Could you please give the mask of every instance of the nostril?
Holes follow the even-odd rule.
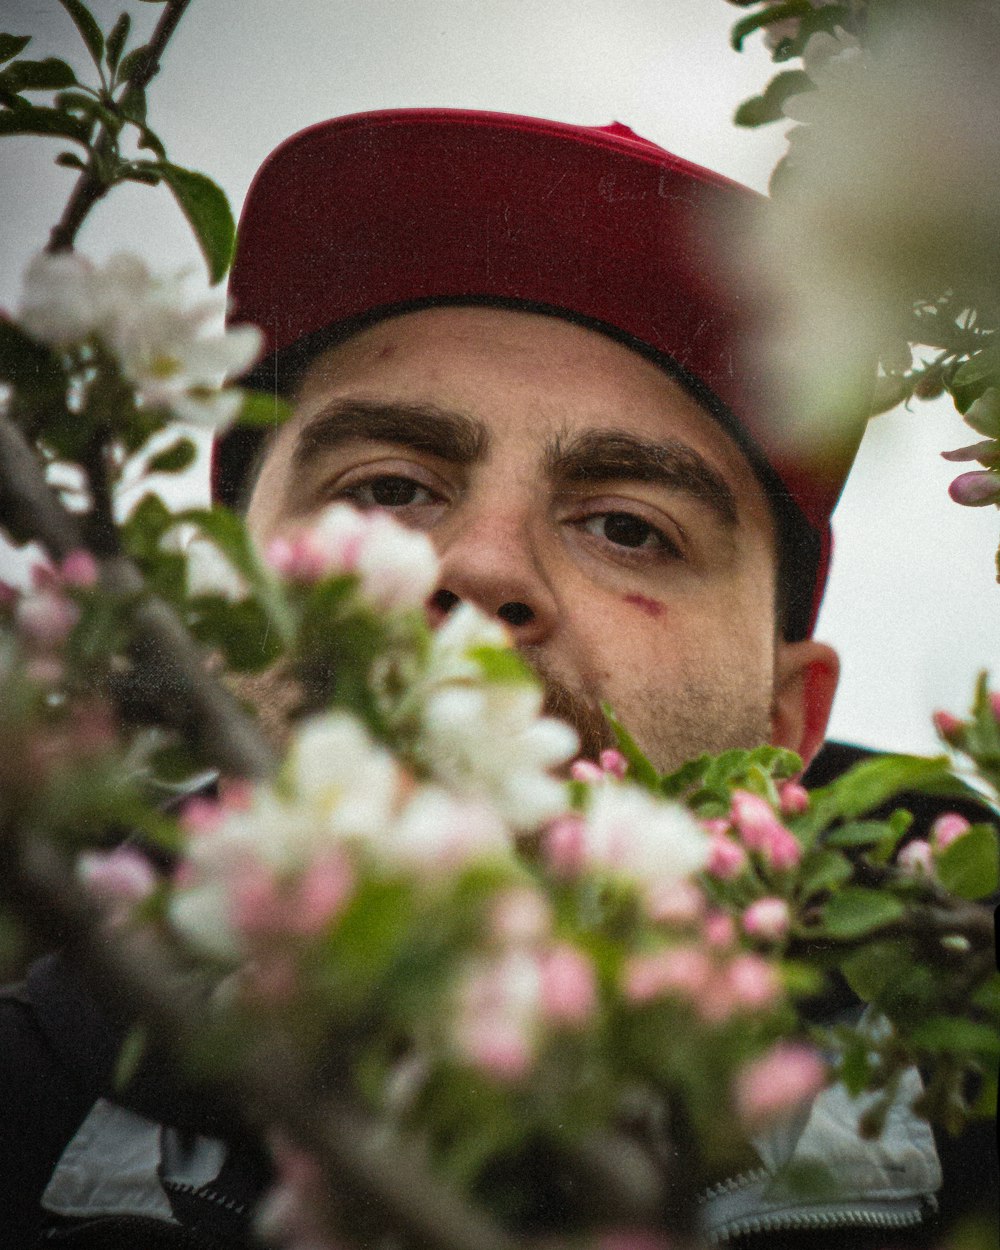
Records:
[[[455,606],[460,602],[458,595],[446,589],[442,588],[435,592],[430,600],[430,607],[445,616],[450,613]]]
[[[529,623],[534,617],[534,612],[528,605],[521,602],[513,601],[502,604],[497,611],[497,616],[508,624],[518,626]]]

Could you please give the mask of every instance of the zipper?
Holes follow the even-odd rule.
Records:
[[[781,1209],[776,1203],[773,1211],[760,1211],[759,1206],[768,1202],[763,1196],[764,1185],[774,1178],[765,1168],[746,1172],[712,1185],[698,1198],[703,1214],[702,1224],[711,1242],[718,1245],[740,1237],[785,1231],[826,1230],[841,1228],[897,1229],[921,1224],[929,1212],[936,1210],[937,1203],[933,1195],[912,1195],[864,1201],[820,1202],[799,1210]]]
[[[161,1184],[165,1190],[203,1200],[237,1215],[244,1215],[247,1210],[247,1205],[233,1198],[229,1198],[216,1190],[205,1187],[197,1187],[189,1183],[166,1179],[161,1179]]]

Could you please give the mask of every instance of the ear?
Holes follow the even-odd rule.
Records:
[[[806,767],[818,751],[823,741],[839,676],[840,667],[837,653],[828,645],[811,640],[792,643],[779,642],[776,663],[774,693],[771,711],[771,743],[798,752]]]

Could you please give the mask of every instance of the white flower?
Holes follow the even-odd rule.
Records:
[[[378,609],[396,611],[422,607],[434,589],[438,578],[439,562],[431,540],[423,533],[408,529],[383,513],[375,513],[370,516],[362,541],[357,564],[365,597]]]
[[[40,253],[31,260],[25,272],[18,319],[30,335],[46,343],[61,346],[82,341],[95,331],[101,322],[103,310],[98,297],[96,271],[91,262],[72,251],[54,254]]]
[[[582,856],[585,864],[611,871],[633,881],[646,889],[662,888],[666,885],[684,880],[706,866],[711,840],[693,815],[676,803],[659,799],[640,787],[628,784],[607,784],[593,788],[582,831],[583,841]]]
[[[461,793],[486,795],[516,829],[533,828],[556,815],[566,807],[565,785],[550,775],[552,769],[566,762],[579,747],[576,733],[562,722],[540,716],[542,694],[534,686],[493,683],[479,685],[445,685],[430,695],[424,707],[420,744],[432,772],[442,782]]]
[[[290,757],[291,782],[297,795],[310,809],[322,813],[325,829],[337,836],[371,839],[380,836],[388,825],[398,785],[396,762],[387,750],[374,744],[358,721],[346,713],[332,713],[310,719],[299,729]]]
[[[503,648],[510,646],[510,638],[504,626],[498,621],[491,619],[470,603],[460,603],[434,633],[424,681],[428,689],[447,683],[477,681],[482,677],[479,663],[469,655],[474,649],[482,647]]]
[[[230,602],[239,602],[248,596],[248,588],[245,579],[213,542],[203,538],[193,538],[186,548],[187,562],[186,568],[187,590],[190,596],[213,595],[220,596]]]
[[[456,796],[433,785],[419,789],[379,844],[379,850],[387,859],[422,875],[455,874],[474,862],[512,859],[512,845],[506,826],[496,810],[484,802]]]
[[[192,298],[185,289],[185,275],[156,276],[137,255],[117,253],[102,268],[73,253],[36,256],[27,269],[19,317],[29,332],[44,341],[65,347],[96,335],[116,357],[125,377],[135,385],[140,404],[168,407],[179,420],[218,430],[236,418],[242,400],[238,393],[218,390],[224,381],[245,371],[260,351],[261,335],[255,327],[243,326],[227,330],[223,326],[225,307],[222,297]]]

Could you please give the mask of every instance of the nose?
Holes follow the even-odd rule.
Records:
[[[451,519],[446,532],[434,534],[441,564],[438,589],[431,598],[429,607],[432,624],[439,624],[460,602],[469,602],[506,625],[518,645],[538,644],[546,638],[556,622],[556,602],[532,534],[531,519],[506,506],[475,511],[469,506]]]

